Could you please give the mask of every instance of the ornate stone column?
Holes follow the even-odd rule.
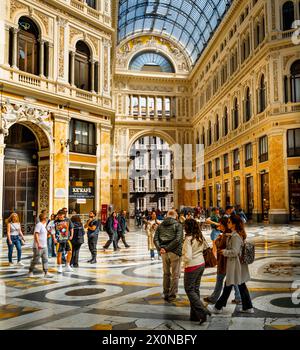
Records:
[[[12,58],[12,67],[15,69],[19,68],[18,67],[17,57],[18,41],[18,35],[19,29],[17,28],[13,28],[13,41]]]
[[[93,60],[91,60],[91,69],[90,73],[91,77],[90,76],[91,82],[91,92],[95,93],[95,63],[97,63]]]
[[[45,56],[44,58],[45,52],[45,41],[42,39],[39,40],[40,46],[39,58],[40,62],[40,72],[39,72],[41,77],[44,77],[44,60]]]
[[[70,73],[71,71],[70,78],[70,82],[71,86],[74,86],[75,82],[75,53],[76,52],[72,51],[70,53],[71,58],[70,63]]]

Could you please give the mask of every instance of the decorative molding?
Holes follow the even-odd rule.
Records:
[[[46,209],[49,207],[49,203],[50,175],[49,177],[50,171],[50,166],[48,165],[43,165],[39,167],[39,204],[40,210]]]
[[[10,3],[10,18],[13,19],[15,13],[19,10],[24,10],[24,9],[29,11],[29,7],[20,2],[15,0],[11,0]]]

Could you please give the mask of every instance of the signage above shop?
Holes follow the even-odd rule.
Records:
[[[70,187],[69,190],[69,197],[72,198],[86,199],[91,198],[89,199],[94,198],[94,188],[92,187]]]

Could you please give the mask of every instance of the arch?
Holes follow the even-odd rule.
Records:
[[[70,46],[71,50],[76,51],[76,47],[78,43],[78,42],[82,41],[89,48],[91,59],[96,59],[97,57],[97,50],[94,45],[92,41],[87,37],[82,34],[78,34],[74,36],[70,44]]]
[[[159,137],[165,141],[169,146],[175,145],[176,143],[176,141],[167,133],[163,131],[159,131],[155,129],[148,129],[150,130],[141,131],[133,136],[129,141],[127,149],[127,155],[130,155],[130,151],[134,143],[140,139],[140,138],[150,136],[155,136]]]
[[[89,47],[84,41],[80,40],[76,42],[75,53],[75,66],[73,67],[74,71],[74,76],[75,80],[74,83],[76,87],[83,90],[90,91],[91,87],[91,52]]]
[[[48,35],[46,28],[38,16],[34,15],[34,13],[30,13],[30,12],[23,9],[21,10],[16,12],[14,17],[13,20],[13,24],[14,22],[15,26],[19,26],[18,25],[20,18],[25,17],[29,18],[30,20],[34,22],[38,29],[40,36],[41,39]]]
[[[291,66],[290,71],[290,75],[291,93],[291,102],[296,103],[300,102],[300,60],[296,60]]]
[[[286,1],[282,6],[282,29],[283,31],[287,31],[292,29],[292,23],[294,22],[295,18],[295,13],[294,2],[292,1]]]
[[[139,52],[133,56],[129,63],[128,69],[131,70],[144,71],[144,67],[148,65],[161,67],[160,68],[160,72],[169,73],[175,73],[175,68],[172,62],[163,54],[155,52],[151,50],[147,51],[145,51]],[[150,69],[149,69],[149,71],[154,71]],[[148,71],[148,69],[145,70]]]

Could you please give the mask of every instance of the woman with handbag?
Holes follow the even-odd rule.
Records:
[[[7,220],[7,235],[8,255],[9,265],[13,267],[13,250],[14,246],[16,246],[17,252],[17,261],[18,261],[17,265],[20,266],[26,266],[21,262],[22,250],[22,244],[25,244],[25,240],[24,236],[22,232],[21,226],[18,215],[17,213],[12,213],[8,219]]]
[[[226,249],[227,239],[231,234],[231,230],[229,230],[228,225],[228,217],[224,217],[220,219],[218,229],[222,232],[216,240],[217,254],[217,269],[216,284],[213,293],[208,297],[204,297],[204,301],[211,304],[215,304],[219,298],[222,292],[223,287],[223,283],[226,276],[226,257],[220,252],[225,249]],[[231,303],[239,304],[241,303],[241,299],[239,291],[237,286],[235,284],[234,288],[235,292],[235,298]]]
[[[205,269],[205,261],[203,256],[203,252],[205,248],[205,240],[200,229],[200,227],[196,220],[192,219],[187,219],[184,226],[186,234],[183,249],[183,259],[185,271],[184,276],[184,287],[190,302],[190,320],[201,324],[207,321],[207,315],[211,314],[205,307],[201,301],[200,296],[200,287],[201,279]]]
[[[228,221],[228,227],[233,233],[228,237],[227,242],[226,249],[219,251],[227,258],[226,269],[226,280],[222,295],[217,302],[214,307],[210,308],[211,312],[218,314],[222,313],[222,309],[226,306],[229,297],[233,286],[238,285],[242,301],[242,308],[241,312],[250,314],[254,314],[254,310],[248,289],[245,283],[250,280],[249,268],[247,264],[241,263],[240,258],[243,246],[247,236],[244,229],[244,225],[240,217],[236,215],[231,215]]]

